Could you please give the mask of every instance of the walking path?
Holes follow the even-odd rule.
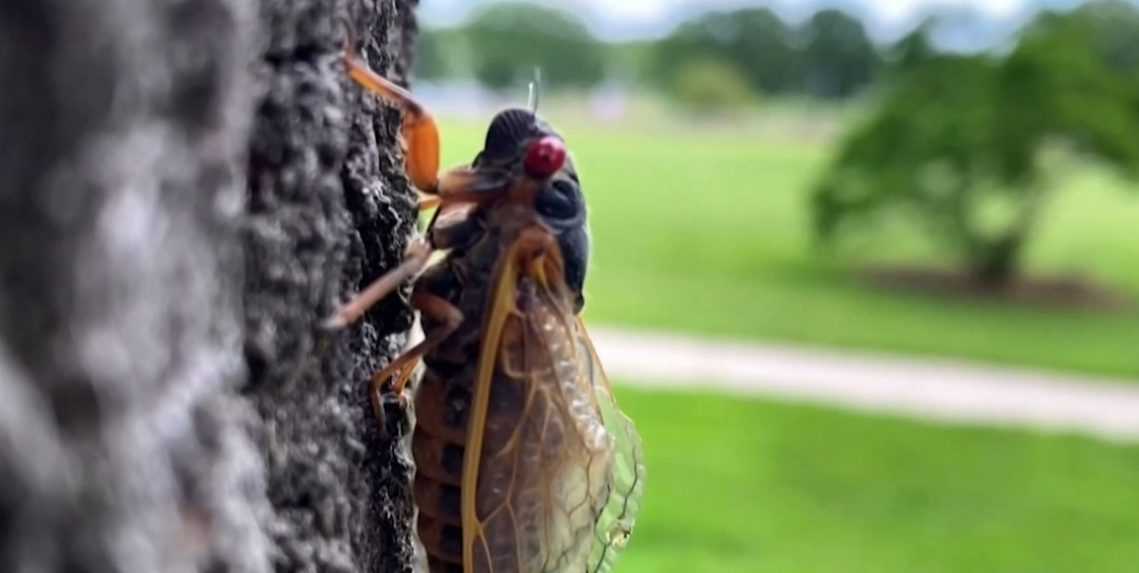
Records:
[[[1118,440],[1139,440],[1139,381],[1074,376],[940,360],[924,360],[832,350],[813,349],[598,328],[591,328],[591,334],[608,375],[627,384],[651,387],[709,388],[950,422],[1004,426],[1020,426],[1052,430],[1075,431]]]

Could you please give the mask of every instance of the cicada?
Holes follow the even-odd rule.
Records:
[[[579,179],[562,137],[532,109],[509,109],[496,115],[487,132],[484,148],[470,165],[439,174],[439,131],[431,113],[406,90],[377,74],[349,48],[345,58],[347,72],[360,86],[401,109],[406,173],[420,193],[420,209],[437,209],[424,230],[425,239],[409,248],[406,259],[338,310],[330,324],[344,326],[407,280],[415,278],[410,302],[420,314],[425,337],[373,377],[370,393],[378,418],[392,396],[401,397],[417,369],[423,372],[413,396],[417,422],[412,437],[412,452],[417,467],[413,493],[418,511],[417,532],[431,573],[528,573],[609,571],[632,531],[645,481],[641,441],[631,421],[620,411],[580,316],[588,254],[586,206]]]

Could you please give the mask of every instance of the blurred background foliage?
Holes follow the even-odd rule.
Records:
[[[811,188],[812,227],[819,244],[830,245],[868,228],[876,233],[883,220],[906,219],[979,286],[1004,288],[1017,277],[1022,255],[1057,184],[1053,176],[1058,152],[1077,154],[1132,179],[1139,170],[1139,8],[1125,0],[1095,0],[1068,12],[1042,11],[1007,46],[967,53],[939,49],[933,35],[941,23],[932,16],[894,42],[875,43],[858,17],[835,8],[824,8],[793,24],[765,6],[696,13],[659,38],[603,42],[592,34],[580,16],[548,6],[513,2],[481,4],[460,27],[423,30],[418,74],[431,81],[471,79],[494,93],[521,93],[539,66],[551,91],[595,94],[604,90],[664,95],[673,116],[732,116],[793,101],[863,108],[835,144],[831,163]]]
[[[604,60],[605,46],[593,36],[582,21],[570,13],[536,4],[503,2],[486,5],[476,10],[462,27],[441,29],[424,28],[418,36],[415,74],[421,79],[431,81],[471,77],[489,90],[504,90],[524,85],[532,79],[535,67],[540,67],[546,72],[548,87],[555,89],[566,88],[590,88],[602,82],[607,72]]]
[[[855,16],[835,7],[818,10],[800,23],[788,23],[768,7],[753,7],[698,13],[662,37],[649,40],[602,41],[592,34],[584,20],[573,12],[543,5],[520,2],[484,2],[459,26],[444,28],[425,27],[420,34],[416,73],[420,79],[472,78],[493,91],[525,86],[535,65],[547,70],[551,86],[588,89],[608,81],[627,81],[644,88],[655,87],[670,95],[685,83],[674,80],[686,70],[705,75],[710,60],[744,79],[758,95],[798,94],[831,99],[855,97],[884,77],[931,59],[938,51],[929,37],[939,23],[934,16],[894,43],[874,43],[863,23]],[[1048,35],[1053,47],[1063,45],[1089,49],[1112,71],[1134,75],[1139,64],[1139,10],[1128,0],[1095,0],[1069,12],[1045,12],[1027,27],[1024,35]],[[738,84],[721,73],[724,82]]]
[[[464,31],[471,46],[469,56],[475,78],[488,88],[499,90],[516,86],[533,79],[535,67],[541,67],[549,78],[544,81],[552,88],[574,87],[587,88],[600,84],[604,77],[603,49],[580,20],[560,11],[535,5],[506,3],[492,5],[477,11]]]
[[[1027,28],[1015,49],[1008,56],[928,54],[928,43],[910,38],[912,52],[901,55],[907,67],[893,78],[881,105],[866,123],[849,133],[814,197],[817,230],[822,237],[831,239],[848,220],[887,208],[900,207],[929,225],[930,233],[962,259],[978,282],[996,286],[1007,284],[1016,274],[1018,259],[1050,189],[1045,151],[1049,145],[1065,144],[1090,159],[1106,163],[1127,177],[1139,176],[1139,141],[1134,130],[1139,124],[1139,95],[1133,77],[1128,77],[1116,41],[1097,42],[1107,22],[1119,22],[1102,14],[1103,10],[1118,11],[1119,5],[1093,6],[1069,16],[1045,14]],[[1139,25],[1132,30],[1139,39]]]

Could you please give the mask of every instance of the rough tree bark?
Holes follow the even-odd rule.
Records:
[[[398,260],[415,219],[396,149],[397,117],[345,82],[337,57],[343,37],[340,17],[352,20],[373,66],[396,78],[405,72],[414,25],[411,0],[263,0],[259,9],[244,0],[4,0],[0,10],[0,386],[0,571],[405,571],[410,557],[408,466],[395,442],[379,432],[367,401],[367,376],[400,346],[412,317],[401,300],[388,301],[353,329],[329,334],[317,326],[334,304]],[[400,435],[405,422],[391,417],[387,435]]]
[[[326,333],[319,326],[335,304],[399,261],[416,219],[415,208],[395,150],[399,115],[347,82],[338,56],[346,33],[338,17],[348,17],[373,68],[392,78],[404,75],[414,23],[410,5],[389,0],[347,5],[342,13],[333,13],[319,0],[266,0],[262,15],[269,28],[265,58],[268,93],[259,105],[250,161],[250,221],[246,235],[246,356],[252,372],[243,393],[255,403],[264,423],[257,438],[266,450],[270,500],[276,511],[271,530],[280,553],[276,563],[288,570],[315,566],[322,571],[396,571],[409,562],[411,506],[407,483],[408,465],[398,452],[397,442],[382,437],[368,402],[367,381],[380,364],[402,346],[412,318],[404,302],[394,297],[366,316],[362,324],[344,333]],[[403,423],[392,413],[387,435],[399,435]]]

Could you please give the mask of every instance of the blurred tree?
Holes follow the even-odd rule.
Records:
[[[927,224],[932,236],[963,257],[976,279],[993,286],[1003,286],[1016,274],[1018,257],[1033,227],[1048,188],[1040,152],[1061,141],[1134,177],[1139,175],[1139,99],[1134,86],[1109,69],[1092,47],[1092,38],[1085,26],[1074,25],[1071,17],[1052,16],[1051,23],[1034,26],[1005,60],[993,60],[983,56],[935,56],[901,76],[875,116],[850,134],[813,195],[816,230],[823,239],[832,238],[849,223],[893,207]]]
[[[706,58],[692,58],[683,62],[676,71],[672,93],[677,100],[691,110],[702,113],[715,113],[744,107],[755,100],[754,93],[741,72],[732,64],[722,59]]]
[[[578,18],[554,9],[525,3],[502,3],[489,6],[479,11],[467,27],[470,55],[476,79],[489,88],[500,90],[520,85],[532,78],[535,67],[541,67],[547,85],[558,87],[591,87],[604,80],[605,68],[602,47]]]
[[[938,54],[931,39],[932,28],[936,25],[936,19],[932,18],[927,18],[887,50],[886,57],[893,70],[903,72],[917,68],[933,59]]]
[[[414,70],[414,74],[417,78],[430,80],[437,79],[451,75],[451,70],[447,63],[447,58],[440,31],[429,28],[424,28],[419,31],[417,38]]]
[[[733,11],[708,13],[680,26],[657,46],[652,68],[653,74],[659,83],[667,88],[678,85],[676,79],[679,70],[685,68],[685,61],[720,59],[739,69],[755,90],[767,93],[785,92],[797,86],[796,62],[797,56],[792,46],[790,32],[781,20],[768,8],[751,8]]]
[[[827,9],[816,13],[801,29],[803,87],[810,94],[827,98],[846,98],[870,83],[879,65],[879,56],[860,21],[837,9]]]
[[[1074,12],[1074,19],[1077,25],[1087,26],[1093,40],[1093,46],[1097,52],[1113,70],[1130,75],[1139,75],[1139,8],[1132,2],[1124,0],[1094,0],[1082,6]]]

